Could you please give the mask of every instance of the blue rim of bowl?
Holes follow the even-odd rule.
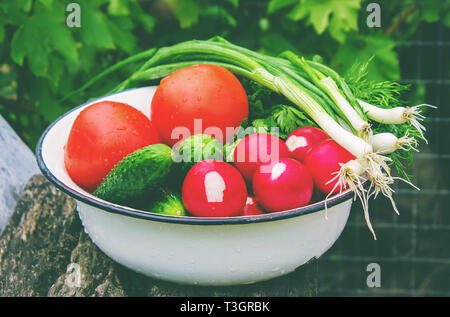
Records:
[[[144,211],[107,202],[106,201],[88,196],[83,193],[71,188],[58,179],[55,175],[51,173],[44,161],[42,153],[42,145],[49,131],[62,119],[73,112],[83,107],[110,96],[129,91],[146,88],[150,88],[148,87],[139,87],[100,97],[89,101],[72,109],[61,116],[49,125],[40,138],[37,144],[35,152],[38,166],[45,177],[55,185],[59,189],[73,198],[86,204],[100,209],[104,211],[126,216],[154,221],[183,224],[198,225],[224,225],[254,223],[265,222],[286,219],[314,213],[325,209],[325,201],[318,202],[299,208],[272,213],[266,213],[262,215],[250,216],[222,217],[204,217],[182,216],[172,216],[149,212]],[[353,191],[347,190],[328,199],[326,203],[327,209],[347,200],[352,199]]]

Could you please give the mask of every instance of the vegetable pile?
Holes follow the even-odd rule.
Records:
[[[68,97],[85,89],[114,71],[133,63],[142,64],[110,93],[114,93],[162,78],[151,103],[151,120],[141,122],[135,115],[111,114],[109,110],[92,120],[98,120],[97,126],[82,122],[90,108],[104,106],[95,104],[85,109],[75,121],[66,150],[66,169],[76,183],[103,199],[150,211],[178,215],[225,217],[277,212],[307,205],[313,200],[327,199],[332,195],[349,188],[361,201],[368,227],[376,239],[369,217],[368,199],[382,194],[390,200],[396,212],[392,186],[395,180],[401,180],[415,187],[405,171],[405,165],[412,162],[419,140],[424,140],[423,111],[426,104],[408,107],[400,96],[409,87],[393,82],[369,82],[364,78],[368,63],[356,66],[346,79],[317,59],[309,60],[288,51],[276,57],[263,54],[232,44],[219,36],[207,41],[194,40],[143,52],[122,61],[98,75]],[[91,182],[77,179],[77,166],[86,167],[79,175],[94,176]],[[129,125],[145,126],[143,131]],[[157,136],[145,130],[157,130]],[[117,154],[114,158],[104,151]],[[398,177],[390,170],[396,168]]]

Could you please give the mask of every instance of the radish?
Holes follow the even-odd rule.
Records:
[[[289,149],[291,153],[291,157],[303,163],[305,158],[308,151],[316,145],[329,138],[329,137],[323,130],[313,127],[301,127],[292,132],[286,139],[286,144]]]
[[[241,173],[248,182],[251,182],[253,174],[260,164],[274,161],[284,157],[290,157],[290,152],[285,142],[276,136],[265,133],[255,133],[257,134],[252,134],[246,137],[239,142],[236,147],[233,154],[233,164]]]
[[[247,196],[246,204],[245,204],[242,215],[243,216],[262,215],[263,213],[262,209],[259,206],[255,200],[255,198],[251,196]]]
[[[257,202],[266,210],[270,212],[277,212],[301,207],[307,205],[311,199],[313,191],[313,180],[311,174],[303,164],[291,158],[280,158],[279,160],[269,163],[260,165],[255,172],[253,176],[253,191]]]
[[[200,217],[230,217],[240,215],[246,203],[247,195],[247,190],[245,182],[239,171],[231,165],[222,161],[210,160],[204,160],[196,164],[190,169],[185,178],[182,188],[182,197],[183,203],[186,208],[192,215]]]
[[[363,208],[366,221],[369,229],[376,240],[376,237],[369,219],[368,208],[368,200],[370,195],[364,195],[365,191],[362,185],[365,179],[361,176],[364,172],[364,161],[356,159],[352,154],[333,140],[326,140],[313,148],[306,156],[305,161],[306,166],[311,173],[314,180],[315,187],[321,192],[327,194],[325,201],[325,209],[327,212],[327,206],[326,204],[328,197],[349,187],[354,191],[355,195],[359,197],[362,203]],[[343,173],[353,179],[353,182],[346,182],[345,179],[339,176]]]
[[[320,192],[327,194],[334,194],[347,187],[345,184],[340,189],[338,185],[338,180],[335,176],[341,168],[341,165],[346,163],[356,158],[351,153],[334,141],[330,139],[322,142],[310,150],[305,157],[305,164],[313,177],[315,186]]]

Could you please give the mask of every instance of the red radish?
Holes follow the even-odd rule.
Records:
[[[260,165],[253,175],[253,191],[257,202],[266,210],[270,212],[277,212],[305,206],[310,202],[313,191],[313,180],[311,174],[303,164],[291,158],[280,158],[278,161]]]
[[[255,200],[254,197],[250,196],[247,196],[246,204],[244,207],[242,215],[245,216],[257,215],[261,215],[264,213],[263,212]]]
[[[190,169],[185,178],[182,188],[182,197],[183,203],[188,211],[195,216],[204,217],[228,217],[240,215],[246,203],[247,191],[245,182],[241,174],[231,165],[222,161],[208,160],[204,160],[196,164]]]
[[[251,134],[240,141],[236,147],[233,154],[233,163],[247,181],[251,182],[253,174],[260,164],[274,161],[284,157],[290,157],[290,152],[284,141],[276,136],[265,133],[258,133],[256,134]]]
[[[318,128],[314,127],[301,127],[292,132],[286,139],[286,144],[292,154],[292,158],[296,159],[304,164],[304,160],[308,151],[316,145],[329,138],[329,136],[322,130]]]
[[[318,190],[326,194],[332,193],[337,193],[342,189],[338,186],[333,190],[338,181],[336,174],[341,168],[340,163],[346,163],[356,158],[352,154],[333,140],[329,139],[315,146],[312,150],[307,153],[305,160],[305,164],[311,173],[314,180],[315,185]]]

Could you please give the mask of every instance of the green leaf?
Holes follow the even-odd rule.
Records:
[[[443,22],[445,26],[450,27],[450,9],[445,15],[443,19]]]
[[[280,130],[287,135],[288,135],[298,128],[304,126],[316,126],[303,112],[298,109],[291,106],[283,105],[277,105],[274,109],[272,116]]]
[[[149,33],[151,33],[153,30],[155,26],[156,22],[156,20],[153,16],[145,14],[143,14],[138,16],[138,19],[144,29]]]
[[[11,45],[11,57],[19,66],[23,66],[24,57],[27,56],[30,69],[36,76],[41,77],[46,76],[46,71],[48,63],[48,46],[45,45],[38,30],[34,24],[35,20],[31,19],[29,23],[18,29],[14,34]]]
[[[266,34],[261,37],[262,46],[263,46],[265,52],[275,55],[277,55],[286,50],[297,51],[297,49],[293,43],[291,42],[289,38],[287,38],[281,34],[279,33],[275,33],[271,32],[267,34]]]
[[[328,26],[329,24],[329,16],[330,16],[332,12],[332,8],[327,4],[318,4],[311,8],[309,22],[313,25],[315,29],[317,34],[322,34]]]
[[[53,93],[56,93],[58,89],[60,81],[64,73],[65,67],[65,61],[59,56],[53,54],[51,55],[50,56],[49,61],[48,72],[47,70],[49,80],[50,88],[52,89]]]
[[[129,1],[125,0],[110,0],[110,2],[108,6],[108,13],[114,16],[128,15],[130,14]]]
[[[57,51],[68,61],[72,63],[78,63],[78,54],[76,48],[76,44],[72,37],[71,33],[64,22],[64,10],[58,11],[63,7],[55,6],[50,9],[43,4],[37,3],[35,7],[34,14],[28,19],[24,25],[20,26],[14,34],[11,45],[11,59],[22,67],[25,56],[27,58],[29,66],[34,75],[38,77],[49,77],[48,73],[49,59],[48,55],[53,51]]]
[[[38,1],[47,7],[47,8],[51,9],[53,4],[53,0],[40,0]]]
[[[351,66],[357,61],[363,63],[367,61],[372,57],[374,58],[368,67],[368,79],[380,81],[385,80],[396,80],[400,78],[400,70],[398,56],[395,50],[395,42],[390,38],[382,34],[373,34],[375,35],[363,36],[355,36],[344,44],[340,46],[333,62],[335,68],[344,71],[351,69]]]
[[[298,2],[298,0],[272,0],[269,2],[268,9],[268,14],[274,13],[275,12],[281,9],[291,5]]]
[[[123,24],[121,25],[117,25],[111,20],[107,20],[109,30],[110,30],[111,34],[114,34],[114,41],[115,45],[124,51],[128,53],[131,53],[136,47],[137,39],[130,30],[123,26]],[[128,27],[132,27],[131,25]]]
[[[423,3],[423,7],[421,11],[421,19],[429,23],[433,23],[438,21],[440,17],[441,10],[443,9],[440,0],[427,0],[427,1]]]
[[[229,25],[232,27],[236,27],[237,26],[237,22],[233,16],[224,8],[220,6],[210,6],[202,12],[202,15],[209,16],[218,20],[220,20],[224,21]]]
[[[309,12],[309,7],[304,5],[301,3],[299,3],[293,8],[287,16],[291,19],[295,21],[298,21],[303,19],[308,16]]]
[[[330,35],[340,43],[345,43],[347,35],[351,30],[358,31],[358,25],[357,23],[358,19],[358,11],[360,7],[360,0],[347,0],[345,6],[342,2],[342,5],[334,7],[333,15],[330,21],[329,27],[329,31]]]
[[[54,48],[63,56],[69,61],[73,63],[78,63],[78,53],[76,47],[76,43],[73,38],[71,33],[67,27],[59,22],[57,19],[53,18],[52,17],[53,21],[47,23],[50,27],[48,33],[49,38]]]
[[[291,11],[288,15],[289,18],[296,21],[307,19],[307,23],[311,24],[314,28],[317,34],[321,34],[328,29],[330,35],[340,43],[344,43],[346,39],[347,33],[353,30],[358,30],[358,13],[361,4],[361,0],[300,0],[296,6]]]
[[[175,0],[164,0],[168,5],[179,22],[182,29],[187,28],[198,22],[198,18],[202,11],[200,5],[194,0],[181,0],[183,1]]]
[[[92,45],[99,48],[106,49],[114,49],[115,47],[113,39],[110,33],[107,25],[107,21],[103,13],[99,10],[91,7],[87,4],[81,5],[81,32],[83,41],[85,45]]]
[[[24,65],[23,64],[23,61],[27,51],[26,48],[26,42],[24,32],[24,28],[22,25],[14,34],[12,39],[11,46],[11,51],[10,53],[12,60],[20,66]]]
[[[239,0],[228,0],[229,4],[230,2],[236,9],[239,5]]]

